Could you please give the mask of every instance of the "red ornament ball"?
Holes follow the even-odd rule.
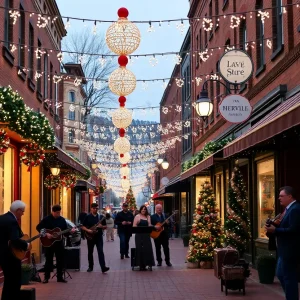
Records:
[[[121,18],[127,18],[129,14],[129,11],[126,9],[128,8],[122,7],[118,10],[118,16]]]
[[[125,106],[126,98],[127,97],[121,96],[119,98],[120,107],[124,107]]]
[[[124,137],[125,133],[125,129],[124,128],[120,128],[119,133],[120,137]]]
[[[123,55],[122,55],[118,58],[118,62],[121,67],[124,67],[128,64],[128,60],[127,56]]]

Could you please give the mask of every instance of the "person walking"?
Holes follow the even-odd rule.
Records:
[[[276,227],[272,225],[266,225],[265,228],[268,234],[274,234],[277,241],[277,255],[278,257],[276,274],[283,288],[287,300],[299,300],[298,291],[297,268],[300,261],[300,203],[296,199],[295,192],[293,188],[289,186],[285,186],[280,189],[279,198],[280,203],[285,209],[281,217],[281,221],[279,227]]]
[[[140,267],[140,271],[146,270],[146,266],[150,270],[152,270],[152,266],[155,266],[150,233],[135,233],[135,243],[136,247],[135,258],[135,265]],[[140,208],[139,213],[134,217],[133,227],[154,227],[151,223],[151,219],[146,206],[142,205]]]
[[[171,267],[172,265],[170,261],[169,239],[168,228],[168,221],[164,224],[163,228],[164,227],[159,236],[155,239],[154,240],[156,250],[156,254],[157,266],[161,266],[162,264],[161,247],[163,247],[163,249],[165,257],[165,261],[167,266]],[[155,212],[156,213],[151,216],[151,222],[154,227],[158,230],[161,230],[161,227],[157,225],[157,223],[161,223],[165,221],[166,217],[165,216],[162,212],[162,205],[158,203],[155,207]]]
[[[96,245],[100,267],[101,267],[102,273],[106,273],[109,269],[105,263],[105,258],[103,250],[103,230],[106,229],[106,220],[103,216],[98,214],[98,203],[91,203],[91,213],[87,215],[84,221],[82,226],[83,230],[87,232],[86,239],[87,237],[88,254],[88,258],[89,266],[86,272],[92,272],[94,265],[93,254],[95,244]],[[91,228],[97,224],[95,232]]]
[[[18,222],[21,218],[25,211],[25,203],[19,200],[17,200],[12,202],[9,212],[6,213],[0,216],[0,265],[3,271],[4,277],[4,283],[2,293],[2,300],[20,299],[21,279],[22,270],[21,269],[21,260],[17,259],[12,253],[10,249],[9,244],[13,247],[25,251],[30,248],[30,244],[20,239],[23,235],[23,234]]]
[[[108,242],[111,241],[109,240],[114,241],[114,220],[111,216],[110,213],[106,213],[106,223],[107,227],[106,232],[106,241]]]
[[[133,220],[134,219],[133,215],[128,209],[128,205],[127,203],[123,203],[122,207],[122,211],[117,214],[115,221],[115,223],[118,227],[118,232],[120,240],[120,255],[121,259],[124,259],[124,257],[129,258],[129,241],[132,234],[132,230]]]
[[[45,268],[45,273],[43,283],[47,284],[50,278],[50,274],[53,269],[53,259],[54,253],[56,258],[57,278],[57,282],[67,283],[67,281],[63,278],[64,258],[64,242],[62,238],[60,241],[56,241],[49,247],[44,247],[45,251],[45,256],[46,260],[44,270]],[[47,229],[51,230],[55,228],[59,228],[62,231],[66,230],[68,227],[65,219],[61,215],[61,205],[53,205],[52,209],[51,214],[47,216],[36,226],[36,230],[40,233],[42,229]],[[52,239],[54,237],[49,233],[47,233],[46,236],[48,239]],[[69,232],[74,233],[75,231],[75,227]]]

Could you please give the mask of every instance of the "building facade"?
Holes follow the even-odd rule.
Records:
[[[194,160],[182,171],[181,180],[190,180],[192,212],[196,204],[203,180],[209,179],[213,185],[223,224],[226,216],[226,207],[229,182],[234,165],[238,165],[242,173],[248,193],[248,209],[251,220],[251,238],[246,255],[254,264],[256,255],[267,251],[268,240],[264,231],[265,220],[279,213],[281,209],[277,200],[279,187],[286,185],[297,187],[297,171],[300,165],[299,150],[299,126],[300,122],[299,107],[300,98],[299,91],[299,62],[300,52],[298,20],[298,8],[288,0],[250,1],[221,0],[201,1],[190,1],[190,10],[188,16],[193,19],[191,23],[191,51],[196,54],[192,56],[191,68],[193,79],[203,74],[208,78],[219,79],[208,83],[208,94],[213,103],[213,111],[209,118],[198,125],[194,122],[194,128],[199,127],[199,136],[193,138],[193,158],[198,155],[208,142],[212,142],[216,149],[211,155],[200,161]],[[247,82],[238,86],[230,85],[219,76],[219,61],[224,52],[234,48],[243,50],[251,57],[253,64],[253,73]],[[239,124],[230,123],[221,116],[218,108],[223,98],[230,93],[241,94],[248,99],[252,107],[252,113],[249,119]],[[204,83],[204,79],[199,86],[193,85],[191,93],[193,99],[197,100]],[[193,110],[193,118],[197,117],[195,110]],[[204,56],[207,50],[208,56]],[[228,143],[229,139],[234,139]]]

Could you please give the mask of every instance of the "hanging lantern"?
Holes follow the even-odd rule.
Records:
[[[121,185],[124,190],[128,190],[130,186],[130,181],[127,179],[121,179]]]
[[[121,154],[119,153],[129,152],[130,148],[130,143],[128,139],[124,137],[121,137],[117,139],[116,140],[114,143],[114,149],[117,153]]]
[[[118,128],[127,128],[132,122],[132,112],[125,108],[121,107],[121,108],[114,110],[112,114],[112,121],[114,125]]]
[[[123,166],[120,170],[120,173],[122,177],[125,176],[127,177],[130,173],[130,170],[128,166],[124,167]]]
[[[130,94],[135,90],[136,86],[136,78],[134,74],[130,71],[124,67],[120,67],[111,73],[108,82],[110,90],[115,94],[121,96],[126,96]]]
[[[123,153],[119,154],[119,161],[121,164],[125,164],[129,162],[131,158],[130,153],[128,152],[124,153],[123,155]]]
[[[120,8],[118,11],[119,20],[108,27],[106,34],[106,41],[107,45],[111,51],[119,55],[128,55],[132,53],[139,47],[141,38],[140,36],[140,32],[138,28],[134,23],[130,22],[127,18],[129,14],[127,8]]]

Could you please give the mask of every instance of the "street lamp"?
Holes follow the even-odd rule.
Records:
[[[201,90],[199,98],[196,101],[196,103],[195,108],[198,115],[205,120],[210,116],[213,110],[213,104],[212,100],[208,97],[208,83],[209,81],[213,82],[216,81],[223,85],[227,91],[231,94],[230,88],[229,88],[222,82],[218,80],[214,79],[208,79],[203,83],[202,90]]]

